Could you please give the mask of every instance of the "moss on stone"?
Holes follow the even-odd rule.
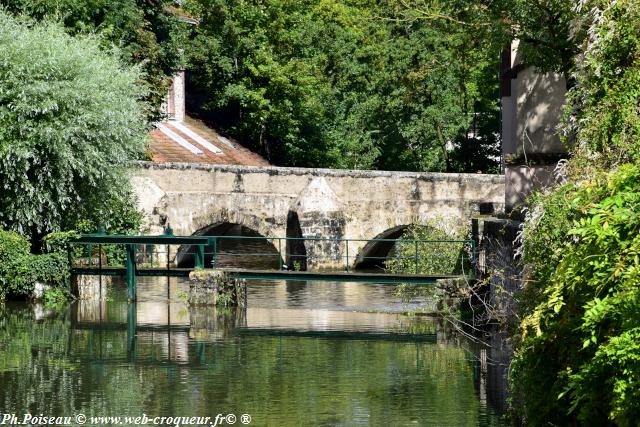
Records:
[[[190,286],[188,298],[189,304],[193,306],[204,305],[213,305],[227,307],[246,307],[246,281],[233,276],[223,270],[213,269],[207,269],[205,270],[195,270],[190,273]]]

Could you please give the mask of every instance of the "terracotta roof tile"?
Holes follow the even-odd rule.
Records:
[[[161,123],[171,132],[175,134],[190,144],[200,149],[203,154],[196,154],[181,145],[159,129],[155,129],[150,132],[150,142],[148,150],[153,162],[164,163],[175,162],[242,165],[253,166],[270,166],[264,158],[244,147],[237,142],[229,139],[225,142],[216,131],[208,127],[202,122],[187,116],[181,125],[186,127],[189,132],[182,131],[175,122],[169,121]],[[189,135],[192,131],[221,151],[214,153]]]

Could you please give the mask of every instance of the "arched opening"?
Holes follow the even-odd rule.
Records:
[[[359,270],[376,270],[385,269],[385,261],[390,256],[395,244],[393,241],[385,241],[384,239],[395,240],[400,238],[409,225],[402,225],[389,229],[378,235],[364,246],[356,260],[355,268]],[[377,239],[383,239],[381,242]]]
[[[299,271],[307,271],[307,253],[304,240],[302,240],[302,232],[297,212],[289,211],[287,217],[287,222],[286,237],[288,238],[287,243],[287,247],[286,262],[289,269]]]
[[[242,268],[263,270],[278,269],[282,261],[273,240],[265,237],[254,230],[241,224],[225,222],[208,226],[197,231],[194,235],[203,236],[217,236],[214,255],[212,248],[205,248],[205,269],[214,266],[224,268]],[[178,267],[191,268],[195,266],[195,247],[191,245],[182,245],[179,250],[177,257]]]
[[[374,270],[389,269],[396,272],[407,273],[416,273],[430,275],[446,275],[461,274],[473,267],[473,249],[468,240],[456,236],[456,231],[449,231],[444,227],[437,225],[403,225],[392,228],[380,234],[366,244],[361,251],[355,262],[355,268],[362,270]]]

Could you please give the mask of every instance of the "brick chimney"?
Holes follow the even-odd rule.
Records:
[[[164,111],[168,119],[175,120],[181,122],[184,120],[185,114],[185,70],[180,70],[174,75],[166,98]]]

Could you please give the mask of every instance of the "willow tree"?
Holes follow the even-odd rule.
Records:
[[[36,23],[0,12],[0,136],[0,227],[30,235],[36,241],[46,232],[98,221],[122,224],[124,212],[130,212],[132,207],[122,169],[123,164],[143,152],[146,130],[140,100],[144,95],[137,82],[140,76],[138,68],[124,66],[116,53],[101,51],[99,40],[92,36],[69,36],[59,24],[48,22]]]
[[[146,100],[148,104],[146,113],[148,117],[155,120],[161,115],[161,104],[164,100],[169,79],[180,66],[180,48],[189,25],[181,24],[172,7],[177,3],[172,0],[37,0],[0,0],[0,8],[4,7],[7,12],[14,15],[25,15],[36,20],[45,20],[53,17],[59,20],[69,34],[99,34],[102,47],[118,46],[124,61],[129,64],[139,64],[142,72],[140,83],[147,89]]]

